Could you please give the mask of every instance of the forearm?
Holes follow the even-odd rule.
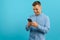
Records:
[[[45,33],[47,33],[49,29],[49,26],[44,26],[38,25],[37,30],[37,31]]]

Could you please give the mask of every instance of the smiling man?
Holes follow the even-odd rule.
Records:
[[[34,3],[33,1],[32,7],[33,5],[34,14],[36,15],[31,15],[29,18],[26,28],[27,31],[31,30],[30,31],[30,35],[29,40],[45,40],[45,34],[49,31],[50,25],[49,17],[47,16],[43,13],[42,14],[42,10],[41,3],[39,1],[35,1]]]

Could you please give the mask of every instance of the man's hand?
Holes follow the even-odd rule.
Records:
[[[28,27],[30,27],[32,23],[33,22],[28,22]]]
[[[34,22],[32,22],[32,26],[37,27],[38,25],[38,23]]]

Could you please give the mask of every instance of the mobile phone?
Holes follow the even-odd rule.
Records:
[[[32,22],[32,19],[28,19],[28,22]]]

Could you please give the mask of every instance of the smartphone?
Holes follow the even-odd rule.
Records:
[[[32,22],[32,20],[30,19],[28,19],[28,22]]]

